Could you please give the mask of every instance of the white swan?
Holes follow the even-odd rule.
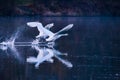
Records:
[[[38,22],[29,22],[26,24],[30,27],[37,27],[38,31],[39,31],[39,35],[36,36],[36,38],[43,37],[45,38],[46,37],[49,35],[53,35],[53,33],[47,29],[46,28],[48,28],[48,26],[45,28],[43,27],[42,23]]]
[[[67,36],[69,34],[60,34],[61,32],[66,31],[72,28],[73,26],[73,24],[70,24],[59,31],[55,33],[53,33],[53,32],[49,30],[53,25],[54,27],[54,24],[53,23],[46,25],[48,26],[43,27],[42,23],[38,22],[29,22],[26,24],[30,27],[37,27],[38,31],[39,31],[39,35],[35,37],[38,38],[43,37],[47,40],[45,41],[54,41],[59,38],[63,36]]]

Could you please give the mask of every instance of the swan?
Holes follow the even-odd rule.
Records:
[[[26,24],[30,27],[37,27],[38,31],[39,31],[39,35],[36,36],[36,38],[43,38],[47,41],[49,42],[50,41],[54,41],[63,36],[67,36],[69,34],[60,34],[61,32],[66,31],[72,28],[73,26],[73,24],[70,24],[59,31],[55,33],[53,33],[53,32],[49,30],[53,25],[54,27],[54,24],[53,23],[49,24],[44,27],[43,27],[42,23],[38,22],[29,22]]]

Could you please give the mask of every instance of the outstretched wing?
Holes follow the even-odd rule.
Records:
[[[65,27],[59,31],[54,34],[57,35],[62,32],[65,31],[67,31],[73,27],[73,24],[69,24],[69,25]]]
[[[55,35],[51,38],[45,40],[49,41],[54,41],[58,39],[63,36],[68,36],[68,34],[57,34],[59,35]]]
[[[52,24],[48,24],[44,27],[49,30],[51,28],[54,26],[54,23],[50,23]]]

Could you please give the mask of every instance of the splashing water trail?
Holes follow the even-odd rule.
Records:
[[[21,33],[21,29],[19,27],[16,32],[8,39],[7,40],[0,43],[0,49],[4,51],[5,51],[9,48],[11,51],[13,56],[14,54],[14,57],[21,61],[22,60],[19,54],[19,53],[15,47],[15,41],[18,37],[19,39],[19,37]]]

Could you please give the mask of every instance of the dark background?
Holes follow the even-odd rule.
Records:
[[[34,15],[51,16],[119,16],[120,14],[120,4],[119,6],[120,1],[118,0],[0,0],[0,15],[4,16],[9,15],[9,16],[13,15],[11,16],[22,15]]]
[[[34,29],[27,26],[26,23],[32,21],[39,21],[43,23],[43,25],[45,25],[49,23],[53,23],[56,25],[50,29],[52,30],[50,31],[56,32],[58,31],[67,25],[71,23],[75,24],[74,25],[72,29],[67,32],[70,35],[66,37],[62,37],[55,42],[56,46],[53,47],[57,50],[58,50],[63,53],[68,53],[68,56],[60,56],[64,59],[69,61],[73,64],[73,68],[68,68],[57,59],[53,57],[54,61],[54,63],[53,64],[46,62],[41,63],[38,70],[34,66],[34,64],[30,64],[26,62],[26,58],[30,56],[37,56],[37,52],[31,47],[23,46],[25,47],[15,47],[19,54],[19,58],[14,56],[16,54],[15,52],[9,49],[5,51],[4,51],[0,49],[0,80],[120,80],[120,26],[120,18],[118,17],[42,17],[38,16],[28,17],[30,16],[25,17],[21,16],[23,17],[0,17],[0,40],[1,42],[8,39],[15,33],[17,29],[21,30],[24,29],[16,40],[16,42],[22,41],[23,42],[31,42],[35,37],[38,33],[37,29]]]
[[[119,55],[120,49],[120,16],[119,18],[120,12],[120,4],[119,6],[120,1],[118,0],[0,0],[0,41],[3,41],[8,39],[17,31],[15,30],[19,30],[21,31],[21,35],[19,37],[16,41],[32,41],[38,33],[36,29],[32,29],[27,26],[26,24],[27,22],[36,21],[40,21],[44,26],[49,23],[53,23],[56,25],[51,29],[54,33],[55,32],[61,29],[67,25],[70,24],[74,24],[74,26],[69,32],[68,30],[69,36],[60,38],[60,39],[56,41],[56,45],[54,48],[59,51],[63,53],[68,53],[68,57],[62,56],[62,57],[67,60],[71,62],[73,64],[73,68],[69,69],[56,59],[54,63],[52,64],[48,63],[44,63],[40,65],[39,69],[35,69],[34,64],[30,64],[26,62],[26,58],[32,55],[36,57],[35,51],[30,47],[16,47],[22,61],[19,61],[17,57],[14,56],[14,52],[13,51],[9,49],[5,51],[1,50],[0,51],[0,80],[120,80],[120,53]],[[74,17],[63,17],[65,16],[76,16]],[[53,16],[57,16],[58,17],[53,17]],[[93,17],[88,17],[88,16],[92,16]],[[46,17],[43,16],[48,16]]]

